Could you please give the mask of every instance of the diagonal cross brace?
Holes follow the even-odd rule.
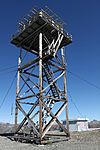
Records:
[[[18,133],[19,130],[22,128],[23,125],[24,125],[24,123],[26,122],[28,116],[29,117],[31,114],[33,112],[36,106],[36,105],[32,106],[28,113],[26,114],[25,118],[22,121],[18,127],[15,133]],[[35,103],[38,104],[38,100]],[[27,117],[26,116],[27,116]]]
[[[32,126],[38,137],[40,137],[40,133],[38,131],[35,126],[35,123],[28,117],[30,116],[27,116],[26,112],[25,112],[19,103],[17,103],[17,105],[19,109],[23,114],[30,123]]]
[[[33,94],[35,94],[35,93],[25,80],[22,76],[23,75],[20,76],[22,79],[26,84]],[[37,96],[36,96],[37,98],[39,97]]]
[[[65,108],[67,106],[67,102],[63,103],[62,105],[56,113],[55,115],[49,110],[50,115],[52,118],[49,122],[44,129],[42,136],[42,139],[51,127],[55,121],[59,124],[59,126],[63,129],[66,134],[68,134],[68,132],[66,128],[61,124],[57,117],[58,117]],[[44,106],[48,112],[48,109],[46,105],[44,103]]]

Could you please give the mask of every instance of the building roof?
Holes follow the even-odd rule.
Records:
[[[69,120],[69,124],[76,124],[78,122],[86,122],[90,119],[84,118],[78,118],[76,119],[71,119]],[[63,124],[66,124],[66,120],[62,120]]]

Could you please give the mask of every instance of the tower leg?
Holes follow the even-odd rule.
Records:
[[[20,88],[20,74],[21,60],[21,56],[22,50],[20,48],[20,54],[18,60],[18,70],[17,77],[17,81],[16,94],[16,99],[15,106],[16,104],[15,109],[15,130],[17,128],[18,122],[18,110],[17,101],[19,100],[17,100]]]
[[[40,144],[41,142],[42,138],[41,140],[42,134],[42,33],[40,33],[39,36],[39,59],[40,57],[39,64],[39,91],[40,95],[39,100],[39,125],[40,129],[39,127],[40,137]]]
[[[65,70],[64,77],[64,97],[65,95],[67,105],[66,106],[66,127],[68,131],[68,135],[69,133],[69,127],[68,114],[68,103],[67,90],[67,85],[66,72],[66,68],[65,59],[64,50],[64,46],[61,50],[62,58],[62,63]]]

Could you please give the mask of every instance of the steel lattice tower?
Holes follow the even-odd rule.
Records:
[[[17,83],[16,98],[15,121],[15,128],[16,126],[15,134],[20,134],[25,131],[25,127],[28,126],[30,128],[33,133],[28,136],[29,139],[33,139],[36,142],[40,144],[47,140],[50,135],[48,132],[54,123],[55,122],[63,129],[65,137],[69,137],[69,133],[68,112],[67,108],[68,104],[67,91],[66,70],[64,50],[64,47],[72,42],[72,39],[70,35],[64,31],[64,23],[50,10],[48,8],[44,9],[37,10],[33,9],[28,17],[24,18],[24,21],[22,21],[18,24],[20,25],[18,33],[12,37],[11,43],[15,45],[20,48],[20,55],[18,61],[18,70]],[[66,109],[66,127],[60,122],[59,115]],[[26,131],[23,138],[29,134]],[[28,53],[29,55],[28,59],[27,57]],[[55,132],[51,136],[55,135]],[[21,118],[22,120],[18,119]]]

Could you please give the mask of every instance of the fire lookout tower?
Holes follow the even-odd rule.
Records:
[[[24,18],[23,21],[19,22],[19,29],[18,33],[12,36],[11,43],[20,48],[20,53],[18,63],[18,69],[17,82],[16,97],[15,120],[15,135],[19,135],[24,132],[23,140],[28,135],[29,139],[41,144],[47,141],[51,135],[56,137],[52,140],[56,139],[57,133],[50,134],[49,131],[53,124],[56,122],[63,131],[64,132],[63,137],[68,138],[69,136],[68,112],[67,108],[68,102],[67,96],[66,75],[66,69],[64,51],[64,47],[72,42],[72,38],[69,34],[64,31],[64,22],[55,14],[47,7],[44,9],[40,9],[38,10],[32,9],[31,14]],[[59,118],[60,114],[65,110],[66,117],[66,127],[62,124]],[[28,134],[29,128],[31,128],[32,134]],[[27,59],[27,55],[29,55],[28,57]]]

